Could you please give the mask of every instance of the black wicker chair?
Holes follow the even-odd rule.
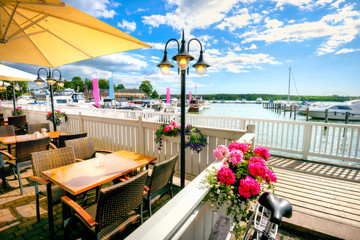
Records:
[[[83,137],[85,138],[81,138],[70,140],[65,141],[65,146],[68,147],[73,147],[74,149],[76,158],[84,160],[88,159],[93,158],[95,157],[96,153],[113,153],[112,151],[104,150],[95,150],[95,148],[94,141],[92,137]]]
[[[40,132],[43,128],[47,129],[47,133],[48,131],[49,133],[50,129],[49,123],[40,123],[36,124],[27,124],[28,132],[30,134],[31,134],[37,131]]]
[[[172,182],[174,171],[175,165],[180,155],[176,155],[165,161],[164,162],[155,164],[152,172],[151,176],[148,177],[147,182],[145,188],[146,194],[144,198],[150,217],[152,214],[151,205],[167,192],[170,191],[171,197],[173,197]]]
[[[73,140],[74,139],[87,137],[87,133],[82,133],[78,134],[73,134],[59,135],[59,143],[58,145],[61,149],[61,147],[65,147],[65,141],[69,140]]]
[[[15,179],[18,178],[20,189],[21,195],[23,195],[23,189],[20,171],[21,171],[21,168],[27,167],[31,167],[31,158],[30,154],[36,152],[47,150],[48,150],[50,145],[55,148],[57,148],[51,143],[50,142],[50,137],[46,137],[48,138],[43,138],[32,140],[20,142],[16,142],[16,156],[4,151],[0,151],[0,154],[7,156],[10,160],[7,160],[7,164],[9,164],[13,171]]]
[[[77,203],[72,200],[67,196],[62,197],[63,211],[67,208],[69,208],[75,213],[71,215],[71,220],[76,220],[81,223],[87,228],[94,239],[108,239],[124,230],[128,226],[136,222],[140,219],[140,222],[143,223],[143,213],[142,209],[143,203],[143,191],[147,175],[147,171],[145,171],[124,182],[119,183],[106,188],[101,189],[99,194],[97,203],[89,206],[85,208],[81,208]],[[66,234],[69,231],[65,231],[65,235],[65,239],[70,239]],[[139,213],[133,211],[139,208]]]
[[[49,204],[53,205],[57,203],[60,203],[61,197],[66,195],[66,191],[56,185],[51,185],[51,182],[46,180],[42,178],[41,173],[43,171],[75,163],[75,157],[74,152],[72,148],[59,148],[54,150],[38,152],[31,154],[33,174],[35,174],[28,179],[35,182],[36,204],[37,221],[40,222],[39,197],[40,194],[47,195],[47,191],[44,193],[39,190],[38,185],[42,184],[46,186],[46,189],[51,188],[51,193],[52,199],[47,199],[49,206]],[[54,213],[47,213],[51,215]]]
[[[5,121],[3,117],[0,117],[0,126],[5,126]]]
[[[15,129],[15,133],[19,135],[24,134],[26,134],[26,126],[27,124],[26,115],[21,115],[19,116],[9,116],[8,119],[8,125],[13,125]]]

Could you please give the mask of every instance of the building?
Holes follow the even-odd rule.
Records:
[[[143,99],[148,97],[148,95],[144,92],[138,89],[120,89],[114,91],[114,97],[117,99],[123,98],[130,99],[140,98]],[[105,97],[109,97],[109,90],[107,89],[100,89],[100,98]],[[84,92],[85,99],[90,100],[94,98],[91,90]]]

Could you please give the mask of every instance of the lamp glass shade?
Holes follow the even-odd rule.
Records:
[[[20,87],[17,83],[14,87],[15,90],[18,91],[20,90]]]
[[[190,57],[188,56],[177,56],[176,60],[178,68],[182,70],[186,70],[189,66],[190,62]]]
[[[62,81],[58,81],[57,84],[59,87],[63,87],[64,86],[64,82]]]
[[[43,83],[43,81],[35,81],[38,86],[41,86]]]
[[[55,79],[51,78],[47,78],[46,80],[49,85],[53,85],[55,83]]]
[[[7,88],[7,87],[3,81],[3,85],[2,83],[1,88],[2,90],[6,90]]]
[[[167,65],[160,65],[160,70],[163,75],[169,75],[171,71],[171,66]]]
[[[203,75],[207,72],[206,71],[207,66],[203,65],[196,65],[196,71],[198,75]]]

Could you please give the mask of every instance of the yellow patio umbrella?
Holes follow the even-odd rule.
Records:
[[[14,62],[24,63],[49,67],[55,67],[87,59],[110,54],[120,52],[143,48],[152,48],[149,45],[73,7],[58,0],[29,0],[25,1],[13,0],[0,0],[0,60]]]

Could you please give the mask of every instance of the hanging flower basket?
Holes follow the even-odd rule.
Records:
[[[209,202],[215,213],[222,207],[226,207],[226,215],[234,222],[233,232],[237,240],[241,235],[241,230],[240,221],[242,217],[246,215],[249,210],[250,203],[258,198],[264,189],[273,189],[277,179],[271,168],[267,162],[270,156],[268,149],[260,147],[252,149],[251,144],[234,142],[228,146],[220,145],[213,153],[215,158],[224,163],[220,169],[213,168],[207,172],[204,182],[210,190],[204,200]]]
[[[56,126],[58,126],[62,124],[63,122],[68,120],[68,118],[65,112],[62,112],[58,110],[55,110],[55,122]],[[46,119],[52,121],[53,121],[52,115],[52,111],[49,111],[46,116]]]
[[[23,115],[23,111],[21,106],[17,106],[19,107],[16,107],[15,112],[16,110],[16,116],[18,116]],[[11,112],[12,116],[15,116],[14,111]]]
[[[199,129],[196,128],[189,124],[188,123],[185,127],[185,148],[190,147],[194,152],[195,150],[198,154],[207,144],[206,138],[202,135],[202,134]],[[164,136],[171,137],[177,137],[181,135],[181,125],[176,123],[177,122],[173,121],[171,122],[162,124],[159,128],[155,133],[156,137],[154,141],[159,144],[158,150],[159,149],[160,151],[163,145],[162,143]]]

